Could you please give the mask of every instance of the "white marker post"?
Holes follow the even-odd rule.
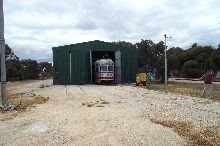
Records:
[[[166,33],[164,36],[165,38],[165,85],[167,85],[167,58],[166,49],[167,51],[166,40],[167,38],[171,38],[172,37],[167,37]]]
[[[4,30],[4,19],[3,4],[3,0],[0,0],[0,41],[1,57],[1,92],[2,102],[2,106],[6,108],[8,105],[8,99],[6,93],[6,75],[5,58],[5,47]]]

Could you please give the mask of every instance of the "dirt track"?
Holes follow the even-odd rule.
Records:
[[[166,119],[190,121],[196,124],[208,126],[220,126],[220,103],[213,102],[208,100],[200,99],[193,97],[180,96],[156,92],[130,86],[100,86],[96,85],[72,86],[52,86],[44,88],[39,88],[40,84],[44,83],[49,85],[53,84],[50,80],[26,84],[22,86],[11,88],[13,92],[35,93],[43,96],[50,97],[49,101],[45,104],[34,107],[11,120],[5,121],[0,121],[0,145],[5,145],[9,146],[16,145],[22,146],[29,145],[73,145],[80,146],[89,145],[93,146],[104,145],[114,146],[141,145],[145,146],[148,145],[187,145],[186,141],[171,129],[151,122],[150,118],[162,118]]]

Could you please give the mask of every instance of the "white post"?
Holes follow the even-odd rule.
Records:
[[[167,59],[166,48],[167,50],[166,43],[166,39],[167,37],[165,33],[164,37],[165,35],[165,86],[167,83]]]
[[[1,55],[1,89],[2,105],[5,107],[9,106],[8,105],[8,99],[6,93],[6,76],[5,59],[5,47],[4,30],[4,21],[3,4],[3,0],[0,0],[0,39]]]
[[[71,54],[72,54],[70,50],[69,53],[70,64],[69,68],[70,66],[70,73],[69,71],[70,77],[70,82],[73,83],[71,82],[72,78],[72,58]]]
[[[167,52],[166,40],[167,38],[171,38],[172,37],[167,37],[166,33],[164,36],[165,38],[165,85],[167,85],[167,55],[166,50]]]
[[[93,62],[92,57],[92,51],[90,49],[90,69],[91,79],[90,77],[91,81],[91,85],[93,82],[93,69],[92,71],[93,67],[93,65],[92,67],[93,63],[92,60]]]

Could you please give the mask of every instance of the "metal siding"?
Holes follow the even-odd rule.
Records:
[[[76,52],[74,57],[75,59],[74,58],[75,68],[75,84],[78,84],[79,74],[80,71],[79,68],[80,63],[79,65],[80,59],[79,61],[80,57],[79,59],[80,52],[78,48],[77,47],[77,51],[74,52]]]
[[[135,49],[136,50],[131,50],[132,58],[131,56],[132,60],[131,59],[132,63],[131,61],[132,65],[131,68],[132,68],[131,72],[130,79],[132,82],[135,82],[136,78],[137,69],[138,63],[138,59],[136,58],[138,58],[137,54],[137,50]]]
[[[90,76],[90,58],[89,51],[87,51],[87,47],[84,51],[85,61],[85,84],[87,84],[91,83]]]
[[[62,53],[63,54],[61,50],[57,51],[59,52],[58,56],[59,54],[58,65],[58,73],[57,74],[59,79],[59,83],[63,84],[63,77],[61,76],[63,76],[62,72],[63,70],[61,65],[62,63],[63,58],[62,55],[63,57]]]
[[[125,53],[125,58],[126,60],[124,65],[125,69],[126,74],[125,72],[125,78],[124,82],[129,82],[129,74],[130,70],[129,69],[131,66],[129,62],[130,62],[129,55],[128,51],[125,51],[124,55]]]
[[[79,80],[79,84],[84,84],[85,80],[84,75],[85,70],[84,72],[85,64],[84,65],[85,60],[85,56],[84,49],[85,45],[84,47],[83,43],[80,49],[80,57],[79,55],[80,61],[79,59],[80,63],[80,67],[79,65],[80,69]]]
[[[77,56],[78,60],[77,71],[78,69],[77,76],[77,84],[81,84],[82,82],[82,64],[83,66],[82,61],[82,51],[83,47],[82,49],[82,43],[79,50],[79,56]]]
[[[77,44],[77,46],[73,45],[71,45],[72,59],[72,78],[71,83],[74,84],[83,84],[87,83],[88,78],[87,80],[86,61],[87,60],[86,57],[85,46],[81,45],[82,44]]]
[[[63,84],[63,76],[65,76],[61,73],[63,73],[63,69],[61,65],[64,57],[63,56],[63,51],[59,50],[59,56],[60,56],[58,60],[59,60],[58,63],[59,61],[58,66],[58,77],[60,81],[61,84]]]
[[[63,84],[67,85],[68,84],[67,80],[69,73],[67,66],[68,63],[69,65],[69,61],[67,59],[66,51],[67,53],[66,46],[64,51],[62,51],[63,56],[62,54],[63,58],[61,61],[62,61],[62,64],[61,64],[63,68],[62,71],[63,76],[62,77],[63,81],[62,79]]]
[[[72,47],[73,55],[73,67],[72,65],[73,72],[72,77],[73,75],[73,84],[77,84],[77,76],[78,78],[77,74],[78,70],[77,69],[78,63],[77,65],[79,53],[77,49],[75,48],[73,47],[75,46],[70,46]]]
[[[80,84],[85,84],[86,82],[86,60],[85,47],[86,47],[84,44],[82,51],[82,57],[81,55],[82,61],[82,83]]]
[[[58,84],[62,84],[62,80],[61,71],[59,71],[63,69],[60,67],[60,63],[61,65],[60,61],[63,59],[59,57],[63,55],[59,54],[61,53],[60,50],[57,50],[57,74]]]
[[[117,84],[121,84],[122,83],[121,80],[121,75],[122,77],[121,71],[122,67],[121,66],[121,52],[122,51],[118,50],[116,51],[115,52],[115,76],[116,74],[115,79],[115,83]]]
[[[57,75],[58,69],[58,59],[57,55],[58,53],[57,52],[58,50],[54,48],[53,49],[53,84],[57,85],[58,83],[59,85],[58,77],[58,73]]]
[[[122,51],[122,55],[121,59],[122,57],[121,64],[122,70],[121,68],[122,72],[122,82],[123,84],[126,80],[126,65],[125,67],[126,63],[126,55],[123,49]]]
[[[126,56],[125,59],[126,57],[126,62],[125,67],[126,65],[126,71],[125,82],[128,83],[129,81],[130,67],[131,67],[130,60],[132,58],[129,58],[129,53],[130,55],[129,50],[126,50],[126,54],[125,52]]]
[[[57,74],[56,76],[57,68],[57,54],[55,48],[52,48],[53,52],[53,83],[54,85],[59,84],[57,81]]]
[[[65,72],[64,70],[65,76],[65,84],[69,85],[70,83],[70,60],[68,47],[66,47],[65,56],[64,65],[65,63]]]
[[[65,46],[65,50],[63,51],[64,55],[64,56],[63,60],[62,65],[64,68],[63,75],[64,73],[64,78],[63,79],[65,84],[68,85],[70,84],[70,64],[69,51],[68,47],[70,46]]]
[[[58,80],[58,82],[62,84],[62,76],[61,71],[62,73],[61,62],[62,58],[59,56],[63,56],[62,55],[60,50],[57,51],[58,55],[58,65],[57,66],[58,70],[57,74]]]
[[[68,60],[69,62],[68,67],[69,65],[69,70],[67,71],[69,71],[68,75],[69,73],[68,78],[69,76],[68,80],[68,84],[73,84],[73,77],[74,79],[73,70],[73,61],[74,57],[73,56],[74,52],[71,48],[71,46],[67,46],[66,51],[67,49],[68,56]],[[70,64],[70,56],[69,58],[70,54],[69,53],[71,50],[71,67]],[[70,76],[70,66],[71,68],[71,79]]]

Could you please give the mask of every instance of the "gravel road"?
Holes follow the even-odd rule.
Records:
[[[136,87],[123,85],[113,86],[90,85],[52,86],[52,80],[45,80],[26,84],[16,87],[11,87],[11,92],[24,93],[32,93],[50,98],[48,102],[44,104],[35,106],[22,113],[18,113],[18,116],[11,120],[5,121],[0,121],[0,145],[9,146],[48,145],[55,146],[55,145],[94,146],[147,146],[145,145],[156,146],[160,145],[167,146],[173,145],[178,146],[188,145],[186,140],[171,129],[151,122],[150,118],[162,118],[172,120],[189,121],[197,125],[210,126],[215,126],[220,127],[220,103],[205,99],[158,92]],[[39,88],[41,84],[51,85],[49,87]]]

